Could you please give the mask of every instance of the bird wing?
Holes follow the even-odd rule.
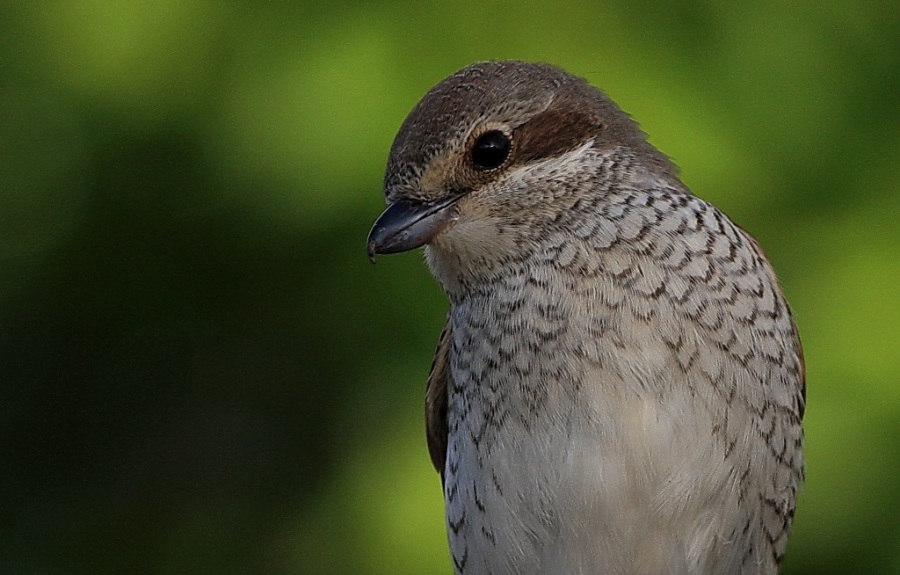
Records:
[[[433,465],[440,474],[443,482],[447,447],[448,430],[447,417],[447,407],[448,399],[447,395],[448,381],[450,376],[449,365],[451,345],[451,325],[449,315],[439,337],[426,388],[425,407],[426,433],[429,452]]]
[[[805,410],[807,397],[806,380],[806,374],[805,357],[801,341],[799,338],[799,331],[792,317],[793,333],[797,351],[799,364],[798,366],[799,394],[799,415],[802,420]]]

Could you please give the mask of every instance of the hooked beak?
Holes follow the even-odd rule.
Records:
[[[393,202],[378,218],[369,234],[367,242],[367,251],[369,259],[374,263],[377,254],[389,254],[411,250],[426,244],[445,228],[457,215],[453,206],[463,195],[458,194],[430,202],[424,202],[401,199]]]

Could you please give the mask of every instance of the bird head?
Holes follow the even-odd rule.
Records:
[[[523,245],[532,244],[548,222],[556,222],[586,196],[596,197],[607,192],[617,181],[641,174],[677,181],[676,171],[667,158],[649,144],[639,126],[600,90],[558,68],[549,65],[510,61],[476,63],[455,73],[429,91],[406,118],[393,142],[384,180],[384,191],[388,207],[375,223],[366,242],[369,256],[400,252],[427,245],[429,261],[442,258],[463,265],[474,262],[481,264],[521,252]]]

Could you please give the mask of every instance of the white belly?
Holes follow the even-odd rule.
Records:
[[[451,421],[445,485],[449,539],[457,572],[467,575],[484,574],[621,574],[740,573],[743,546],[735,545],[736,531],[743,528],[732,468],[724,462],[724,448],[711,435],[712,421],[697,410],[697,403],[672,391],[666,399],[606,393],[581,395],[575,404],[563,397],[550,397],[543,405],[543,417],[523,421],[514,414],[529,412],[524,406],[508,406],[493,418],[504,417],[503,426],[493,426],[483,406],[492,403],[489,396],[468,403],[461,396],[456,408],[467,407],[467,416]]]

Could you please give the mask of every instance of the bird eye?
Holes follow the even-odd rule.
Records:
[[[471,155],[474,166],[480,169],[492,169],[501,166],[509,155],[511,144],[509,138],[501,131],[494,130],[482,134],[475,142],[472,148]]]

